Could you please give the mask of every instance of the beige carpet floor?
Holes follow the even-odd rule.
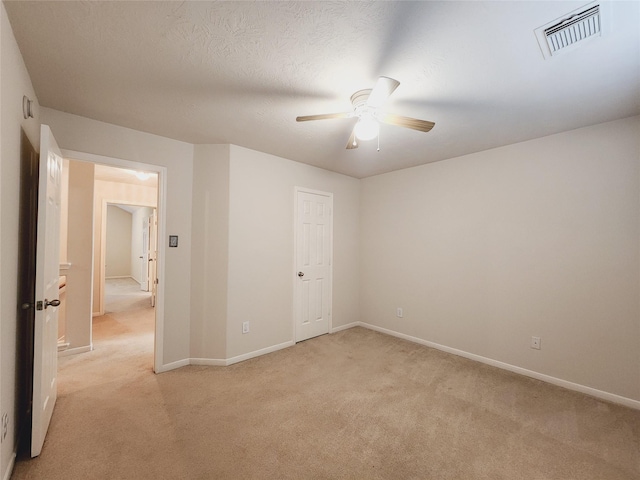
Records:
[[[152,310],[142,297],[131,308],[94,319],[95,351],[61,360],[58,402],[41,457],[17,462],[12,479],[373,479],[640,480],[640,412],[358,327],[306,341],[284,350],[228,367],[191,366],[159,375],[152,374]]]

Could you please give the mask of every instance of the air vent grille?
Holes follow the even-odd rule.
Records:
[[[598,4],[596,6],[562,21],[544,30],[548,45],[552,55],[564,48],[595,35],[599,35],[601,31],[600,16],[600,9]]]
[[[610,33],[611,2],[604,0],[596,0],[549,22],[534,31],[543,56],[548,59],[583,46],[593,40],[606,36]]]

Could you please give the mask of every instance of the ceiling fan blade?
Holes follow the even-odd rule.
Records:
[[[353,149],[358,148],[358,144],[356,140],[355,133],[355,126],[353,130],[352,128],[352,132],[346,147],[346,149]]]
[[[434,122],[427,121],[393,114],[383,114],[376,115],[379,121],[387,124],[399,126],[416,130],[424,132],[428,132],[435,126]]]
[[[299,122],[315,120],[332,119],[349,118],[353,116],[353,112],[347,112],[343,113],[322,114],[318,115],[300,116],[296,117],[296,121]]]
[[[379,77],[379,78],[375,86],[371,92],[367,100],[366,105],[373,108],[378,108],[384,103],[400,84],[397,80],[387,77]]]

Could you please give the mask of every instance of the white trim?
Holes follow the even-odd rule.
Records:
[[[166,196],[167,188],[167,167],[88,153],[62,149],[62,157],[82,161],[129,169],[150,171],[158,174],[157,197],[156,211],[158,216],[158,234],[156,276],[159,280],[156,292],[155,321],[154,350],[154,370],[157,374],[162,371],[167,371],[167,366],[163,365],[164,315],[164,307],[165,295],[164,295],[166,252],[165,240],[166,232],[167,200]],[[177,366],[168,369],[178,368]]]
[[[98,273],[97,277],[98,281],[98,312],[100,316],[105,315],[105,289],[106,277],[105,273],[106,269],[106,236],[108,207],[108,202],[103,198],[101,207],[100,242],[100,249],[99,254],[100,258],[98,266]],[[94,199],[96,198],[95,191],[95,176],[94,179]],[[94,223],[95,221],[95,205],[94,207]],[[95,260],[95,251],[92,259]],[[95,238],[94,240],[94,251],[95,249]],[[95,274],[91,276],[95,279]]]
[[[297,194],[298,192],[302,192],[316,195],[328,197],[333,198],[333,192],[329,192],[312,189],[304,187],[295,186],[294,189],[296,194],[296,198],[297,198]]]
[[[157,369],[154,365],[154,372],[157,374],[166,372],[190,365],[190,359],[185,359],[177,361],[168,364],[160,365]]]
[[[164,330],[165,288],[166,279],[165,274],[166,254],[167,212],[168,208],[167,199],[167,167],[159,167],[158,178],[158,201],[156,207],[156,233],[157,237],[156,252],[156,277],[158,281],[156,285],[156,298],[154,307],[156,312],[156,321],[154,341],[154,371],[156,371],[163,362]]]
[[[209,366],[224,367],[228,366],[257,357],[271,353],[286,348],[296,345],[294,341],[288,341],[283,343],[275,345],[226,359],[192,358],[181,360],[163,366],[155,373],[162,373],[189,365],[200,366]]]
[[[293,270],[292,274],[294,279],[293,288],[293,303],[292,307],[293,327],[293,331],[292,336],[294,343],[298,341],[297,330],[299,314],[298,309],[297,302],[300,285],[299,282],[295,281],[298,270],[297,259],[298,237],[298,193],[305,193],[323,196],[329,198],[331,204],[330,211],[330,217],[331,221],[330,230],[330,250],[329,254],[330,260],[329,276],[330,286],[329,292],[328,333],[332,333],[333,315],[333,283],[334,247],[334,196],[333,192],[325,192],[304,187],[294,186],[293,211],[293,229],[294,233],[293,256]]]
[[[135,281],[135,282],[139,284],[141,282],[139,282],[134,278],[130,275],[124,275],[120,276],[105,276],[105,280],[114,279],[131,279]]]
[[[362,326],[360,322],[354,322],[348,324],[336,327],[331,329],[330,333],[335,333],[348,329],[358,326]]]
[[[189,361],[190,365],[203,366],[223,366],[221,367],[227,366],[227,360],[223,359],[217,359],[197,358],[191,358]]]
[[[3,476],[3,480],[10,480],[14,468],[16,456],[16,452],[12,452],[11,457],[9,460],[8,464]]]
[[[283,349],[295,345],[295,341],[288,341],[283,343],[244,354],[230,358],[225,361],[227,366],[247,360]]]
[[[635,409],[640,410],[640,401],[621,396],[547,375],[495,360],[442,345],[373,325],[362,322],[356,322],[362,327],[429,347],[502,369],[533,378],[571,390],[575,391]]]
[[[87,345],[89,346],[78,347],[69,349],[65,349],[58,352],[58,357],[63,357],[77,354],[86,353],[92,351],[93,349],[92,345]]]

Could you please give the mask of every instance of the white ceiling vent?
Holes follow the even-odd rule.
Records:
[[[609,3],[604,1],[591,3],[549,23],[535,30],[542,53],[547,58],[572,50],[588,40],[600,37],[605,29],[604,13]]]

